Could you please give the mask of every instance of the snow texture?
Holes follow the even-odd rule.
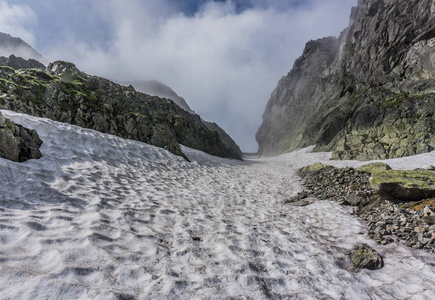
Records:
[[[227,299],[232,297],[238,299],[435,299],[435,258],[424,252],[410,249],[398,243],[380,246],[368,238],[364,225],[360,220],[350,214],[347,208],[330,201],[319,201],[305,207],[292,207],[284,204],[285,200],[301,191],[301,182],[295,174],[298,168],[318,161],[340,166],[356,166],[364,163],[358,162],[327,161],[331,153],[310,153],[310,149],[304,149],[274,158],[252,159],[242,162],[218,158],[183,147],[190,163],[160,148],[49,120],[2,110],[5,116],[26,127],[36,130],[43,141],[41,159],[17,163],[0,158],[0,299]],[[369,244],[384,257],[385,267],[378,271],[353,271],[347,253],[360,241]],[[412,157],[386,161],[393,168],[411,169],[435,164],[435,152]]]

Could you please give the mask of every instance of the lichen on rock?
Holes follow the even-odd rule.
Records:
[[[350,255],[350,259],[353,264],[358,268],[363,268],[371,270],[378,270],[384,267],[384,263],[382,257],[372,248],[365,244],[359,244],[355,246]]]
[[[371,174],[370,184],[378,193],[382,198],[390,200],[415,201],[433,197],[435,196],[435,171],[423,170],[379,170]]]

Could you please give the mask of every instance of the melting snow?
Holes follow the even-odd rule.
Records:
[[[305,207],[291,207],[282,203],[302,189],[295,172],[298,168],[319,161],[339,166],[356,166],[364,163],[352,161],[328,161],[330,153],[311,153],[308,148],[274,158],[253,159],[241,162],[213,157],[191,149],[183,148],[191,163],[153,146],[49,120],[2,110],[5,116],[22,125],[37,130],[43,142],[41,159],[16,163],[0,158],[0,299],[153,299],[220,299],[233,297],[239,299],[435,299],[435,258],[426,253],[407,248],[398,243],[380,246],[368,238],[363,222],[349,214],[348,209],[333,202],[321,201]],[[364,242],[372,246],[384,257],[385,267],[378,271],[352,271],[346,254],[358,242]],[[435,164],[435,152],[387,162],[394,168],[417,168]]]

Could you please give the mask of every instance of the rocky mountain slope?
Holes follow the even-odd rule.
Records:
[[[80,71],[71,63],[59,61],[48,65],[47,70],[37,69],[23,69],[15,70],[7,66],[0,67],[0,108],[29,114],[93,129],[98,131],[144,142],[166,149],[175,154],[184,156],[180,148],[180,144],[217,156],[241,159],[241,157],[230,151],[224,146],[217,132],[210,130],[201,120],[199,116],[187,112],[170,100],[144,94],[136,91],[132,86],[125,87],[103,78],[88,75]]]
[[[168,86],[156,80],[151,80],[147,81],[134,81],[130,83],[135,89],[139,91],[147,94],[169,99],[175,102],[179,106],[183,109],[190,113],[195,114],[195,112],[191,109],[187,103],[184,98],[180,97],[177,93]],[[239,147],[231,137],[217,124],[213,122],[209,122],[202,119],[200,120],[206,125],[209,130],[217,132],[225,148],[227,153],[231,153],[230,157],[242,157],[243,153]]]
[[[22,40],[21,38],[17,37],[13,37],[9,34],[0,32],[0,56],[8,56],[13,53],[15,56],[22,57],[26,59],[32,59],[40,61],[44,61],[42,55],[40,54],[27,43]]]
[[[263,122],[258,131],[256,137],[259,144],[259,153],[263,155],[276,155],[302,147],[315,144],[317,151],[334,151],[333,159],[357,159],[361,160],[400,157],[435,150],[435,4],[432,0],[358,0],[358,6],[352,10],[349,27],[343,31],[339,38],[330,37],[307,43],[302,56],[295,62],[292,70],[280,80],[269,101],[263,116]]]
[[[156,80],[144,80],[140,81],[134,81],[127,84],[132,85],[136,90],[150,95],[157,96],[163,98],[171,99],[173,101],[179,106],[185,110],[191,113],[195,113],[188,105],[184,98],[180,97],[177,93],[168,86]]]

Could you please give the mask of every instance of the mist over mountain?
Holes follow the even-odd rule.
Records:
[[[18,57],[21,57],[27,59],[33,59],[42,62],[46,61],[45,60],[40,53],[39,53],[34,49],[27,43],[18,37],[13,37],[6,33],[0,32],[0,56],[8,57],[12,54]]]

